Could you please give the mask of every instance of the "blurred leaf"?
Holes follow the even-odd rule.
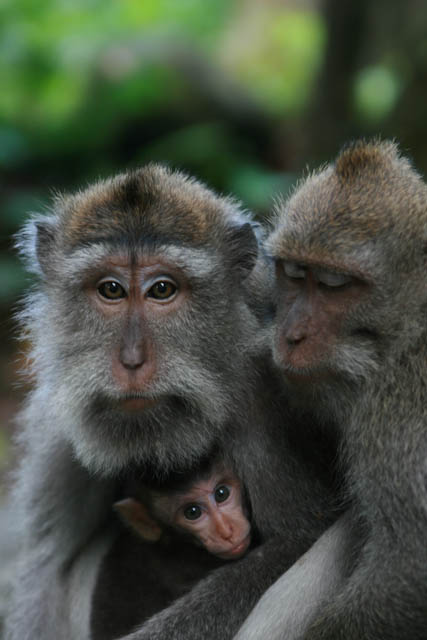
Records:
[[[272,13],[266,5],[255,18],[261,22],[255,30],[253,25],[247,28],[250,37],[252,29],[256,38],[246,37],[244,33],[240,33],[239,48],[225,51],[227,58],[225,65],[235,72],[239,78],[272,112],[283,116],[284,110],[291,113],[299,112],[306,104],[312,87],[313,80],[317,73],[323,59],[326,40],[326,31],[321,15],[315,12],[283,10]]]
[[[19,131],[10,127],[0,127],[0,166],[8,167],[17,165],[28,156],[29,150],[27,141],[24,135]]]
[[[18,259],[10,256],[2,256],[0,259],[0,304],[9,303],[21,293],[28,284],[28,279]]]
[[[285,196],[289,191],[296,180],[296,176],[292,174],[277,173],[269,172],[257,165],[243,165],[236,166],[233,174],[230,177],[229,190],[239,198],[243,200],[246,205],[252,209],[260,211],[270,211],[273,205],[274,199],[280,196]]]
[[[380,121],[392,111],[401,93],[402,87],[402,81],[395,71],[387,67],[381,65],[364,68],[355,79],[354,90],[355,108],[360,117],[372,122]]]
[[[61,73],[51,73],[45,80],[42,86],[36,111],[28,114],[34,124],[35,114],[38,112],[40,124],[46,124],[51,126],[58,121],[62,123],[75,111],[77,106],[81,103],[85,84],[84,80],[81,76],[75,75],[65,75]]]
[[[145,162],[150,158],[160,161],[168,161],[175,164],[180,158],[182,163],[197,164],[203,163],[209,157],[216,156],[223,153],[227,148],[227,132],[223,125],[216,123],[204,123],[182,128],[158,140],[144,149],[142,156]]]
[[[1,228],[10,233],[15,232],[18,227],[22,225],[30,213],[44,210],[47,201],[38,194],[22,190],[13,193],[5,198],[2,203]]]

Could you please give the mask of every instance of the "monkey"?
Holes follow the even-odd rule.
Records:
[[[18,247],[36,281],[19,316],[24,335],[33,344],[30,358],[33,387],[19,417],[18,445],[22,448],[13,497],[20,510],[21,552],[6,629],[6,640],[113,638],[231,639],[264,591],[312,545],[341,512],[336,500],[336,439],[320,432],[313,413],[291,409],[288,394],[271,359],[268,340],[271,318],[271,264],[260,246],[261,230],[253,223],[251,215],[230,198],[219,196],[198,181],[159,165],[150,165],[95,183],[72,195],[55,197],[51,212],[31,218],[19,236]],[[253,528],[258,532],[260,545],[236,561],[210,571],[173,603],[141,625],[139,586],[148,580],[145,562],[133,562],[143,545],[115,519],[111,505],[127,496],[126,485],[138,468],[154,481],[190,470],[216,447],[223,454],[225,467],[233,471],[247,491]]]
[[[252,542],[251,525],[248,518],[248,510],[241,483],[232,471],[225,469],[219,460],[209,460],[185,477],[175,477],[159,487],[136,486],[135,491],[136,497],[128,497],[114,503],[113,507],[124,523],[136,532],[144,540],[154,542],[160,541],[169,542],[170,534],[177,533],[185,536],[196,545],[223,560],[234,560],[244,556]]]
[[[227,528],[227,518],[232,517],[231,527],[244,533],[250,526],[247,516],[247,505],[243,503],[242,486],[233,472],[225,470],[219,459],[213,460],[211,455],[202,460],[188,474],[172,473],[158,481],[154,481],[144,473],[136,473],[127,484],[125,490],[126,497],[113,504],[113,509],[126,528],[137,535],[139,544],[135,545],[128,561],[123,562],[121,557],[112,556],[117,570],[104,573],[101,597],[94,600],[98,614],[92,629],[93,637],[106,639],[117,637],[123,623],[126,629],[135,614],[132,605],[128,608],[125,604],[138,599],[136,622],[143,622],[159,611],[166,608],[193,587],[211,571],[244,554],[234,549],[230,555],[230,540]],[[219,528],[210,521],[215,508],[212,504],[217,494],[219,508],[228,488],[232,492],[233,510],[231,514],[218,512]],[[115,625],[104,624],[114,606],[114,590],[118,575],[128,576],[131,580],[121,581],[120,588],[122,592],[121,605],[115,613]],[[143,579],[138,582],[132,579],[133,567],[136,563],[144,569]],[[203,509],[207,506],[201,528],[194,530],[199,508]],[[206,541],[206,532],[212,531],[212,538]],[[151,481],[150,485],[142,484],[142,480]],[[190,519],[186,519],[184,513],[188,510]],[[205,487],[211,500],[207,500]],[[230,502],[230,496],[224,502]]]
[[[329,415],[330,423],[340,433],[339,463],[343,470],[343,488],[349,504],[346,526],[341,527],[340,544],[346,548],[342,570],[337,565],[339,579],[324,602],[319,596],[319,606],[301,637],[307,640],[425,639],[427,626],[427,548],[425,537],[427,522],[427,211],[427,186],[393,141],[358,141],[346,147],[333,163],[308,177],[286,203],[279,205],[273,230],[267,240],[267,247],[275,261],[277,313],[273,331],[273,355],[288,385],[294,389],[294,401],[317,407],[320,423]],[[239,640],[265,637],[263,623],[274,594],[269,591],[253,625],[249,621]],[[283,628],[268,638],[283,638],[287,629]],[[287,591],[276,586],[277,603]],[[325,563],[333,562],[333,554],[325,550]]]
[[[133,564],[138,563],[145,569],[143,582],[126,584],[126,594],[134,587],[133,598],[138,597],[138,619],[141,623],[158,611],[167,607],[189,590],[205,575],[222,564],[242,557],[254,542],[255,536],[249,520],[249,506],[240,482],[233,472],[225,468],[220,458],[213,459],[211,455],[188,474],[170,474],[166,481],[149,486],[141,484],[140,476],[136,476],[129,486],[129,496],[117,502],[113,506],[121,521],[137,535],[141,541],[129,563],[121,563],[120,571],[131,576]],[[117,636],[117,622],[124,618],[125,624],[129,625],[128,612],[121,607],[116,616],[116,625],[107,629],[100,614],[92,629],[95,637],[106,639]],[[110,613],[108,598],[114,599],[114,592],[109,584],[111,576],[107,575],[103,589],[104,601],[96,600],[98,612]]]
[[[233,472],[226,470],[219,460],[213,462],[210,458],[186,475],[173,474],[163,481],[152,486],[142,485],[139,477],[130,483],[129,496],[114,503],[113,508],[126,527],[136,533],[141,542],[135,549],[129,562],[121,562],[120,574],[131,576],[133,565],[138,564],[145,569],[143,582],[130,581],[120,587],[129,593],[133,587],[132,598],[138,597],[138,621],[142,622],[187,592],[203,577],[209,572],[225,563],[242,557],[253,543],[255,536],[249,520],[249,506],[243,494],[243,487]],[[132,616],[123,605],[117,613],[115,626],[105,625],[103,618],[109,614],[114,591],[110,575],[106,575],[103,587],[103,600],[97,599],[96,604],[99,613],[92,629],[93,635],[104,639],[117,636],[117,620],[129,625],[127,617]]]

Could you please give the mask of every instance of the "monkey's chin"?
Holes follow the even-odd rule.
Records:
[[[318,372],[314,372],[307,370],[302,370],[288,369],[284,371],[284,375],[287,380],[292,383],[300,383],[307,384],[311,383],[314,384],[323,380],[326,379],[326,375],[321,376]]]

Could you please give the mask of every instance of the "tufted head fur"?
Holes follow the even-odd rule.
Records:
[[[350,266],[353,262],[357,271],[360,253],[364,252],[364,261],[370,271],[376,272],[379,256],[381,262],[393,256],[393,261],[399,269],[423,268],[427,243],[427,187],[408,160],[400,156],[397,146],[392,142],[370,142],[358,141],[347,146],[338,156],[335,162],[309,176],[299,187],[287,203],[280,205],[277,210],[276,228],[269,241],[270,250],[274,255],[287,256],[289,260],[296,255],[300,261],[308,254],[311,262],[328,263],[333,267],[346,261]]]

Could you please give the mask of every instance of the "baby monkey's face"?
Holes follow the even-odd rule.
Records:
[[[232,473],[214,473],[206,479],[197,480],[186,492],[159,498],[159,516],[167,511],[172,515],[169,525],[176,529],[190,535],[196,542],[208,551],[222,559],[229,560],[240,558],[247,550],[251,541],[251,526],[248,520],[243,498],[243,493],[240,481]]]
[[[138,498],[129,497],[115,503],[114,508],[123,521],[147,541],[155,542],[161,539],[164,533],[173,530],[188,537],[196,544],[203,547],[210,553],[224,560],[234,560],[245,554],[251,544],[251,528],[245,503],[243,488],[237,477],[230,471],[226,470],[217,465],[205,475],[190,480],[183,488],[155,490],[144,488]]]

